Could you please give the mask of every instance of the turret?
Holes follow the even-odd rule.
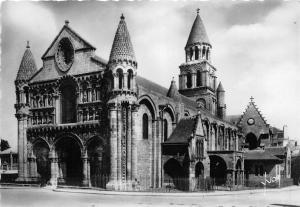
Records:
[[[135,82],[137,71],[137,64],[133,47],[127,27],[125,20],[125,18],[122,14],[114,39],[112,47],[108,64],[108,71],[110,71],[113,77],[112,92],[117,93],[128,92],[133,94],[136,93],[136,80]]]
[[[125,18],[122,14],[114,39],[111,51],[107,69],[105,74],[111,83],[110,91],[110,95],[108,103],[110,122],[110,140],[111,174],[110,181],[106,184],[107,189],[124,189],[128,186],[132,186],[132,182],[138,179],[137,174],[137,149],[138,116],[137,92],[136,87],[137,64],[130,36],[126,25]],[[124,156],[131,156],[124,159]]]
[[[29,89],[28,82],[33,75],[37,70],[36,64],[33,56],[30,50],[29,42],[27,42],[26,50],[25,50],[17,75],[15,82],[16,90],[16,97],[17,97],[15,106],[16,112],[16,117],[18,121],[18,160],[19,162],[18,177],[17,181],[23,182],[28,180],[28,174],[27,167],[28,169],[27,154],[27,128],[29,116]]]
[[[171,82],[171,84],[168,91],[167,96],[168,97],[172,98],[177,101],[180,100],[180,95],[177,88],[176,83],[174,79],[174,76]]]
[[[220,119],[225,119],[226,115],[226,111],[225,96],[225,91],[223,87],[221,82],[220,82],[217,89],[217,113],[218,117],[222,118]]]

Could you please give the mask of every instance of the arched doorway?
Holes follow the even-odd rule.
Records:
[[[94,137],[88,144],[88,155],[90,167],[90,175],[91,185],[95,187],[99,187],[104,188],[109,180],[109,176],[108,172],[109,166],[106,159],[104,145],[103,141],[98,137]]]
[[[237,185],[241,184],[241,176],[242,172],[241,170],[242,168],[241,161],[239,158],[238,160],[235,167],[236,168],[235,177],[235,185]]]
[[[51,164],[50,166],[49,152],[50,150],[48,145],[45,141],[38,139],[33,145],[33,152],[36,158],[37,172],[39,174],[41,182],[43,183],[47,183],[47,181],[49,181],[51,173],[50,168]]]
[[[196,188],[199,189],[205,189],[204,173],[204,167],[202,163],[202,162],[199,161],[195,166],[195,172],[196,184]]]
[[[187,174],[183,167],[176,159],[172,158],[171,158],[164,164],[164,168],[165,176],[164,174],[165,180],[166,182],[170,182],[172,180],[176,188],[180,190],[186,190],[188,189],[188,185]]]
[[[61,97],[61,122],[64,123],[74,123],[77,121],[76,118],[76,104],[77,98],[76,87],[76,83],[71,79],[66,79],[62,84],[60,87]]]
[[[81,152],[81,148],[79,144],[74,138],[68,137],[63,137],[58,140],[55,145],[58,158],[59,174],[59,178],[58,182],[67,184],[68,185],[81,185],[82,179],[82,165]]]
[[[226,163],[223,158],[220,157],[215,155],[211,155],[213,156],[210,156],[210,176],[215,180],[215,184],[218,185],[223,185],[226,183],[227,167]]]
[[[257,137],[252,133],[248,133],[246,136],[245,142],[249,144],[248,145],[249,150],[251,150],[256,149],[259,145],[259,143]]]

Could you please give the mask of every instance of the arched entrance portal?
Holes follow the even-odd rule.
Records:
[[[241,169],[242,169],[241,165],[241,161],[239,158],[236,164],[235,180],[235,185],[237,185],[241,184],[241,176],[242,172]]]
[[[33,145],[33,152],[36,158],[37,172],[40,177],[41,182],[43,183],[47,183],[47,181],[49,181],[51,173],[50,168],[49,149],[48,145],[45,141],[41,140],[37,140]]]
[[[102,141],[99,137],[95,137],[89,142],[88,147],[88,153],[90,168],[90,173],[91,185],[95,187],[99,187],[104,188],[109,179],[108,174],[108,167],[104,150],[104,145]]]
[[[246,136],[245,142],[248,143],[249,150],[256,149],[259,145],[259,143],[257,137],[252,133],[248,133]]]
[[[215,180],[215,184],[218,185],[223,185],[226,183],[227,167],[226,163],[223,158],[219,157],[220,156],[212,155],[214,156],[210,156],[210,176]]]
[[[188,185],[187,174],[184,169],[181,165],[176,159],[172,158],[165,163],[165,165],[164,163],[165,181],[169,182],[172,178],[173,183],[177,189],[183,190],[187,190],[188,189]]]
[[[204,167],[202,163],[200,162],[198,162],[195,167],[195,177],[198,178],[204,178]]]
[[[76,140],[70,137],[63,137],[56,142],[56,149],[58,157],[59,177],[58,183],[64,183],[68,185],[81,185],[82,179],[82,167],[81,150],[79,145],[76,141]]]

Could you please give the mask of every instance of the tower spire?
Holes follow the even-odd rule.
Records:
[[[26,49],[24,53],[23,57],[20,64],[16,79],[16,81],[25,81],[29,79],[37,70],[37,67],[32,53],[30,49],[29,41],[27,41]]]
[[[186,46],[187,47],[193,45],[197,43],[205,43],[210,44],[206,31],[205,27],[201,18],[199,14],[200,9],[198,7],[196,18],[194,22],[191,30],[189,36]]]
[[[109,62],[117,61],[119,60],[123,61],[124,60],[131,61],[135,63],[136,61],[135,55],[130,37],[125,20],[125,18],[123,14],[122,14],[120,18],[120,20],[114,39],[110,55]]]

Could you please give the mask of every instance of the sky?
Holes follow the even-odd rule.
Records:
[[[179,67],[185,60],[184,49],[191,27],[196,16],[196,9],[200,7],[200,15],[205,25],[212,48],[211,58],[213,65],[218,69],[216,74],[226,92],[227,115],[242,114],[245,110],[252,95],[257,106],[270,125],[282,128],[286,124],[289,138],[300,141],[300,5],[300,1],[270,1],[161,1],[103,2],[7,2],[1,3],[1,54],[0,99],[0,137],[9,141],[12,146],[16,146],[17,140],[17,123],[14,106],[16,98],[14,82],[26,45],[26,40],[30,41],[31,49],[39,69],[42,65],[41,57],[63,26],[66,19],[70,21],[69,26],[90,43],[97,48],[96,55],[108,60],[114,36],[122,12],[130,33],[138,63],[138,74],[168,88],[173,76],[178,81]]]

